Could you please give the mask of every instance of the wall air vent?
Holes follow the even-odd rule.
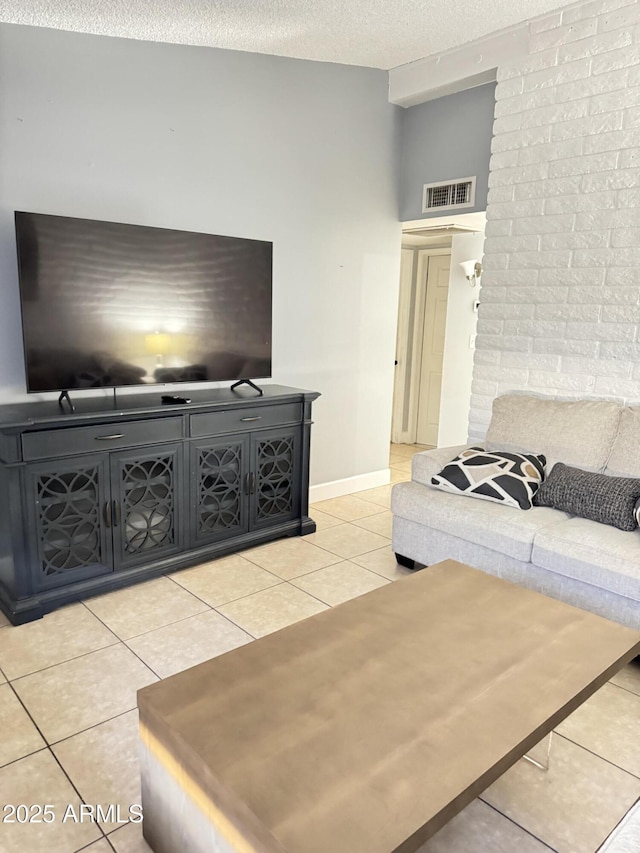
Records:
[[[474,206],[475,198],[476,176],[443,182],[423,184],[423,197],[422,212],[426,213],[436,210],[447,210],[468,208]]]

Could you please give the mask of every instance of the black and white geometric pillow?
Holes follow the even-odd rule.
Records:
[[[525,510],[532,508],[532,499],[543,481],[546,459],[544,455],[524,454],[501,451],[486,451],[480,447],[473,447],[464,451],[448,463],[431,481],[432,485],[445,491],[500,503]]]

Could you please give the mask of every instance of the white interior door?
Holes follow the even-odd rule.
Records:
[[[437,446],[442,380],[442,375],[450,266],[450,255],[436,255],[429,258],[426,285],[425,305],[418,399],[416,441],[420,444]]]

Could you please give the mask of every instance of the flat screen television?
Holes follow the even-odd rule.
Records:
[[[27,391],[36,392],[135,385],[267,378],[271,376],[272,294],[272,242],[36,213],[16,212],[15,216]]]

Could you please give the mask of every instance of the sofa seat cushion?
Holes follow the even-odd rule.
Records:
[[[575,517],[542,529],[535,536],[531,562],[535,565],[564,576],[587,583],[633,600],[640,601],[640,532],[636,530],[628,532],[590,520]]]
[[[450,494],[416,483],[396,483],[392,492],[391,510],[394,514],[434,529],[491,549],[525,562],[530,562],[534,537],[539,530],[570,517],[555,509],[534,507],[526,512],[516,508],[474,499],[461,495]]]

